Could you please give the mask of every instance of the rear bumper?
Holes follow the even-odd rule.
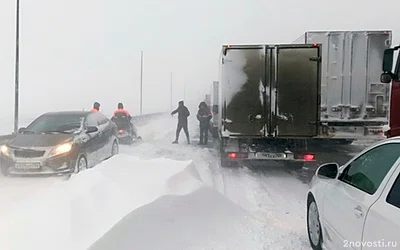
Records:
[[[2,172],[11,175],[52,175],[69,174],[73,172],[76,160],[76,158],[71,155],[62,155],[49,158],[41,158],[37,159],[33,158],[28,159],[12,158],[2,155],[0,155],[0,165]],[[18,169],[17,165],[24,165],[27,167],[19,168]]]
[[[311,153],[296,153],[289,151],[283,152],[229,152],[225,152],[224,158],[231,161],[263,161],[286,162],[299,162],[297,163],[306,162],[315,162],[315,154]]]

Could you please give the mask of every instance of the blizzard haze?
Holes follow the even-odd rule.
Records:
[[[173,72],[173,108],[184,95],[184,84],[186,83],[186,102],[193,113],[218,74],[218,60],[221,43],[291,43],[306,30],[345,29],[393,29],[395,44],[400,40],[397,16],[388,14],[388,9],[399,9],[400,2],[394,0],[380,1],[345,0],[325,1],[309,0],[297,1],[293,0],[279,1],[242,0],[194,1],[172,0],[168,1],[152,0],[138,2],[125,0],[87,0],[83,1],[71,0],[21,0],[20,82],[20,113],[22,117],[33,116],[52,110],[77,109],[90,109],[93,101],[99,101],[105,114],[110,115],[118,102],[122,102],[134,114],[139,114],[140,60],[140,51],[144,50],[143,113],[170,111],[170,72]],[[14,77],[15,1],[0,1],[0,70],[1,98],[0,117],[12,117],[14,104]]]

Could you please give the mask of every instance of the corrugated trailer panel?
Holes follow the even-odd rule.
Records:
[[[392,31],[311,31],[306,33],[295,42],[300,43],[303,37],[303,42],[307,44],[318,43],[322,44],[322,61],[321,106],[321,120],[331,122],[358,122],[365,125],[371,124],[376,125],[380,123],[387,124],[388,120],[389,100],[389,86],[381,83],[380,78],[383,53],[385,49],[390,47],[392,39]]]

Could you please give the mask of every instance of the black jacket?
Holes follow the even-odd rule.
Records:
[[[182,123],[187,122],[187,119],[190,115],[190,113],[187,107],[185,106],[179,106],[178,108],[171,113],[171,115],[173,115],[177,113],[178,113],[178,122]]]

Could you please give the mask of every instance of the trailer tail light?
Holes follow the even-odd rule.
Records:
[[[319,44],[315,43],[314,42],[313,47],[318,47],[318,45]]]
[[[237,153],[235,152],[231,152],[227,154],[228,158],[233,159],[248,158],[248,154],[244,153],[239,153],[241,152]]]
[[[310,161],[314,160],[314,157],[316,157],[312,154],[305,154],[304,156],[303,154],[303,159],[306,161]]]
[[[237,154],[235,153],[228,153],[228,158],[236,158],[237,156]]]

